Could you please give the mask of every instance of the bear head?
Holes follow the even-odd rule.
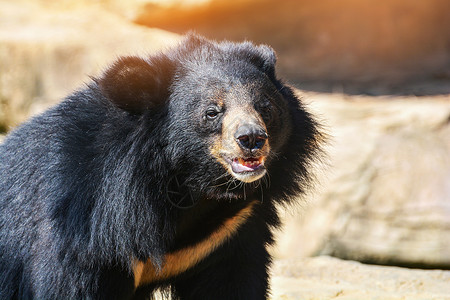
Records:
[[[135,57],[121,58],[107,70],[97,82],[101,92],[116,108],[137,119],[154,120],[148,130],[160,130],[158,145],[164,154],[165,169],[170,170],[168,182],[176,176],[176,184],[168,189],[179,190],[182,185],[191,193],[229,199],[242,198],[269,187],[269,176],[277,178],[275,182],[283,195],[299,188],[299,183],[284,187],[283,180],[295,182],[294,176],[305,177],[308,158],[315,153],[317,132],[315,122],[303,108],[291,89],[276,78],[275,69],[276,55],[270,47],[264,45],[256,46],[250,42],[238,43],[225,42],[215,43],[195,35],[190,35],[176,47],[164,53],[145,58]]]

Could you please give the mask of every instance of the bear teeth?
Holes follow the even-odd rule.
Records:
[[[262,155],[261,157],[255,158],[249,158],[247,159],[239,157],[234,158],[230,163],[232,171],[237,174],[241,173],[252,172],[258,172],[256,173],[264,172],[265,168],[264,167],[264,158]]]
[[[241,158],[237,158],[237,162],[242,165],[248,167],[253,167],[261,165],[263,162],[263,158],[261,157],[257,159],[251,158],[246,160],[246,159]]]

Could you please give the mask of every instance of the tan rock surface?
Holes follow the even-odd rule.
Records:
[[[450,265],[450,95],[418,98],[386,97],[351,97],[340,95],[310,94],[305,96],[305,101],[311,103],[310,108],[325,120],[326,128],[333,138],[327,148],[328,156],[328,171],[323,171],[318,174],[321,183],[301,207],[301,217],[296,213],[286,212],[287,228],[280,236],[281,257],[307,256],[316,253],[332,254],[344,258],[382,263],[419,264],[446,267]]]
[[[325,256],[295,260],[279,260],[274,263],[272,281],[272,300],[294,300],[359,299],[429,299],[450,299],[450,271],[408,269],[404,268],[366,265],[352,261],[347,261]]]

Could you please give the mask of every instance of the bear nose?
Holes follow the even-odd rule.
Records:
[[[234,135],[235,138],[239,146],[244,150],[252,150],[261,149],[264,145],[268,137],[266,131],[261,127],[256,125],[250,124],[246,124],[239,127]]]

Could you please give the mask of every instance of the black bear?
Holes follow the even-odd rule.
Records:
[[[280,224],[276,209],[277,204],[288,203],[308,186],[311,165],[320,150],[321,134],[317,123],[288,86],[278,79],[275,73],[276,57],[271,47],[249,43],[214,42],[195,35],[189,35],[176,47],[149,57],[122,57],[80,90],[73,93],[59,104],[17,128],[6,137],[0,149],[0,299],[149,299],[156,289],[162,289],[174,299],[266,299],[269,293],[268,272],[271,260],[267,247],[273,243],[272,230]]]

